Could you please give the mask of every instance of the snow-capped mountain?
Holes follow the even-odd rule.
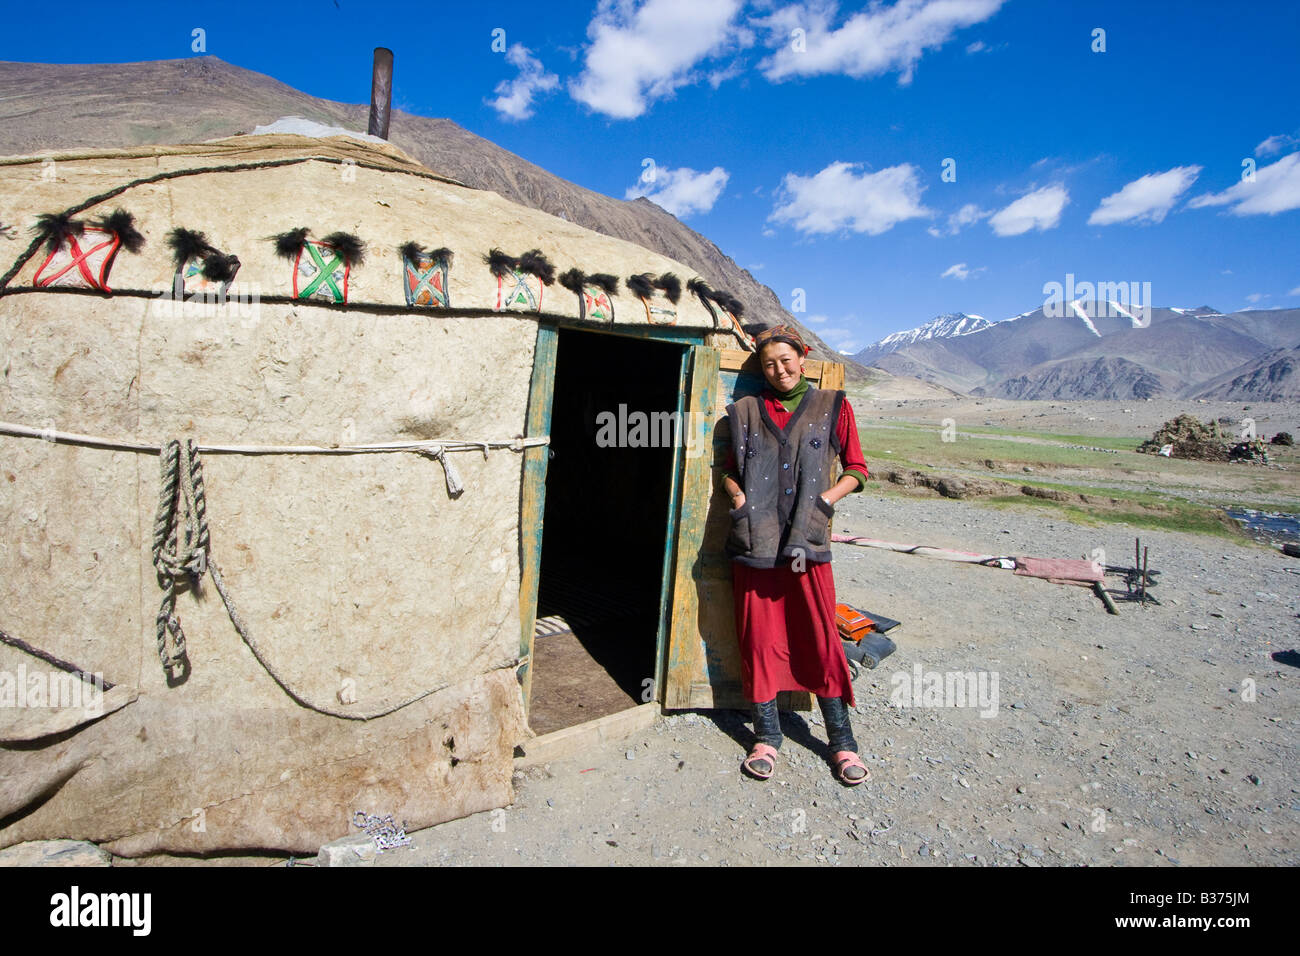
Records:
[[[1248,396],[1252,400],[1289,400],[1300,372],[1300,309],[1249,310],[1224,315],[1210,307],[1135,307],[1107,301],[1073,299],[1053,302],[1002,322],[958,325],[965,315],[945,316],[916,330],[891,335],[856,357],[894,375],[915,377],[970,394],[1022,399],[1122,399],[1186,395],[1197,397]]]
[[[898,350],[923,342],[951,338],[976,332],[990,327],[994,324],[981,316],[956,312],[939,316],[920,327],[894,333],[856,354],[854,358],[863,365],[870,365],[879,358]]]

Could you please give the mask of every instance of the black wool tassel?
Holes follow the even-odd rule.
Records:
[[[348,267],[360,266],[364,261],[366,250],[364,242],[354,234],[338,231],[325,236],[321,241],[335,250],[343,260]]]
[[[628,289],[643,300],[648,300],[653,297],[655,286],[654,277],[649,274],[642,273],[627,277],[626,282]]]
[[[602,289],[607,295],[613,295],[617,293],[619,282],[618,278],[614,275],[602,273],[597,273],[585,277],[587,285],[596,287]]]
[[[712,289],[702,277],[695,277],[687,281],[687,289],[701,300],[707,301],[712,298]]]
[[[414,266],[425,260],[435,264],[440,261],[447,265],[451,264],[453,253],[447,246],[427,251],[416,242],[410,241],[399,247],[399,253],[402,259],[409,262]]]
[[[561,274],[558,279],[561,286],[577,295],[581,295],[587,280],[583,272],[575,267],[568,270]]]
[[[682,285],[680,280],[675,274],[669,273],[664,273],[654,282],[655,286],[662,290],[670,303],[675,304],[679,301],[682,289]]]
[[[132,253],[138,253],[145,243],[145,237],[135,228],[133,215],[120,208],[94,223],[100,228],[116,234],[122,247]]]
[[[532,249],[519,256],[518,267],[520,271],[534,275],[545,285],[552,285],[555,280],[555,267],[539,249]]]
[[[274,243],[277,256],[290,261],[294,261],[302,251],[306,243],[309,232],[308,227],[300,227],[271,237]]]
[[[744,306],[740,301],[729,293],[720,291],[713,292],[712,300],[738,320],[742,318],[744,314]]]
[[[213,249],[204,260],[201,270],[204,277],[210,281],[220,284],[232,282],[240,267],[241,263],[237,256],[223,254]]]
[[[181,268],[192,259],[205,257],[211,255],[215,251],[209,243],[206,236],[203,232],[177,227],[170,231],[166,238],[166,243],[172,250],[174,263],[177,269]]]
[[[402,259],[414,266],[419,264],[426,254],[420,245],[414,241],[408,241],[398,248],[399,254]]]
[[[492,248],[484,258],[484,262],[488,265],[491,273],[498,278],[502,278],[514,270],[518,264],[516,258],[508,255],[497,248]]]
[[[81,237],[84,232],[84,224],[72,219],[70,213],[49,213],[39,215],[32,231],[39,236],[42,242],[46,243],[50,252],[54,252],[72,236]]]

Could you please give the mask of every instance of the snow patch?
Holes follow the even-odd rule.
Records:
[[[1138,328],[1145,327],[1145,324],[1117,302],[1111,301],[1107,302],[1113,316],[1117,314],[1130,319],[1133,327]]]
[[[1073,300],[1070,304],[1074,312],[1097,337],[1102,337],[1085,310],[1080,307],[1080,300]]]
[[[344,136],[371,143],[386,144],[387,141],[379,137],[334,126],[329,126],[297,116],[280,117],[271,124],[256,127],[250,135],[288,134],[316,138],[322,138],[334,136]]]

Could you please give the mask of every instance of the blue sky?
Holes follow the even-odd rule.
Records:
[[[43,62],[122,62],[195,56],[193,30],[202,29],[206,53],[271,76],[312,95],[350,102],[368,101],[371,50],[379,44],[395,50],[394,105],[417,114],[446,117],[577,184],[621,198],[644,190],[776,291],[809,324],[834,346],[850,351],[951,310],[1002,319],[1040,306],[1049,281],[1150,283],[1153,305],[1234,309],[1300,306],[1300,3],[1051,2],[1047,0],[899,0],[875,4],[657,0],[419,5],[320,0],[300,3],[63,3],[54,22],[39,5],[10,11],[0,59]]]

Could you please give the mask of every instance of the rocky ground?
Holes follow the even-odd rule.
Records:
[[[764,783],[743,777],[737,768],[750,739],[746,716],[735,712],[677,713],[624,740],[517,774],[514,805],[414,833],[412,847],[383,852],[376,864],[905,865],[1296,865],[1300,860],[1300,784],[1297,723],[1300,718],[1300,562],[1256,545],[1209,537],[1142,531],[1159,577],[1158,606],[1119,605],[1120,616],[1109,616],[1092,592],[990,569],[837,544],[836,577],[841,599],[900,619],[897,653],[858,679],[854,727],[873,778],[857,789],[838,785],[825,764],[825,733],[818,714],[784,714],[787,737],[775,778]],[[867,491],[839,505],[836,531],[999,554],[1075,558],[1105,548],[1107,564],[1128,564],[1135,532],[1122,526],[1088,529],[1028,510],[995,509],[964,501],[883,497]],[[900,707],[890,698],[919,670],[925,674],[987,674],[984,707]]]

